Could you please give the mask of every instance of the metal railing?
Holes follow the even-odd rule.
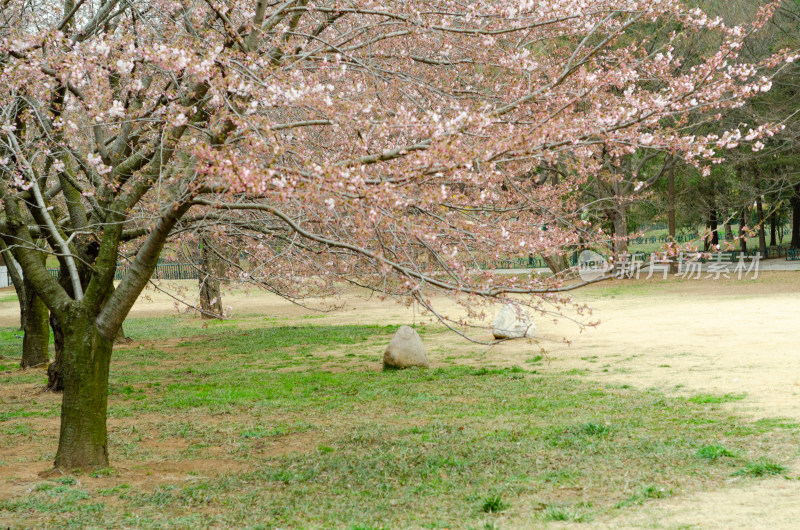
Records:
[[[194,280],[198,279],[198,265],[190,263],[160,263],[157,264],[152,278],[160,280]],[[115,280],[120,280],[127,270],[128,265],[118,264],[115,274]],[[58,268],[47,269],[53,277],[58,277],[59,272]]]

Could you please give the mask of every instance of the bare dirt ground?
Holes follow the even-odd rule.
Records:
[[[640,389],[655,388],[669,395],[734,394],[743,398],[724,405],[731,411],[757,418],[783,418],[800,422],[800,272],[762,272],[758,280],[612,281],[576,292],[576,299],[588,302],[593,309],[591,320],[601,320],[598,327],[581,330],[569,321],[537,318],[537,341],[512,341],[489,348],[467,342],[451,334],[432,334],[427,345],[433,366],[456,362],[484,366],[533,366],[526,362],[545,348],[544,361],[534,367],[541,372],[567,372],[602,383],[627,384]],[[738,482],[722,489],[675,496],[628,509],[615,519],[595,521],[591,526],[622,528],[648,527],[755,528],[797,528],[800,524],[800,481],[777,478],[744,484]],[[337,302],[343,306],[319,320],[304,320],[315,312],[264,293],[232,292],[223,301],[234,309],[234,316],[255,313],[286,321],[320,324],[410,324],[431,320],[418,310],[373,297],[350,296]],[[131,317],[176,313],[174,300],[162,293],[150,291],[134,306]],[[0,304],[0,326],[18,325],[18,306],[16,302]],[[800,460],[787,463],[795,475],[800,469]],[[444,302],[444,311],[458,311]],[[566,337],[573,341],[570,346],[561,341]],[[488,331],[477,336],[489,340]],[[378,354],[373,368],[379,368]]]

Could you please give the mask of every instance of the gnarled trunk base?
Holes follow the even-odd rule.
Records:
[[[77,315],[64,322],[64,349],[62,354],[63,390],[59,444],[54,466],[59,469],[68,470],[80,469],[91,470],[108,466],[108,447],[106,421],[109,365],[114,341],[102,337],[94,326],[94,319],[84,315]]]

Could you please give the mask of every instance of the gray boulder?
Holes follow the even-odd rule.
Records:
[[[528,312],[519,307],[509,304],[505,304],[499,311],[492,325],[492,331],[495,339],[508,339],[528,337],[530,338],[535,337],[536,333],[535,326]]]
[[[384,369],[401,369],[415,366],[429,368],[429,362],[421,339],[418,333],[412,328],[408,326],[402,326],[397,331],[384,352],[383,361]]]

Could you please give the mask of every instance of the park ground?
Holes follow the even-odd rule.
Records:
[[[59,396],[42,392],[44,370],[18,371],[17,305],[12,291],[0,295],[0,526],[157,527],[523,528],[568,525],[616,528],[794,528],[800,520],[800,299],[800,272],[762,272],[757,279],[610,281],[577,292],[576,298],[589,304],[600,326],[581,330],[567,319],[537,318],[538,340],[509,342],[489,348],[462,340],[414,309],[350,291],[335,312],[318,313],[263,293],[233,292],[224,301],[234,309],[230,321],[207,323],[175,309],[173,299],[153,290],[138,302],[125,328],[133,342],[117,347],[112,367],[109,413],[111,469],[71,476],[50,472],[57,441]],[[433,366],[430,370],[381,371],[381,353],[396,327],[413,324],[423,337]]]

